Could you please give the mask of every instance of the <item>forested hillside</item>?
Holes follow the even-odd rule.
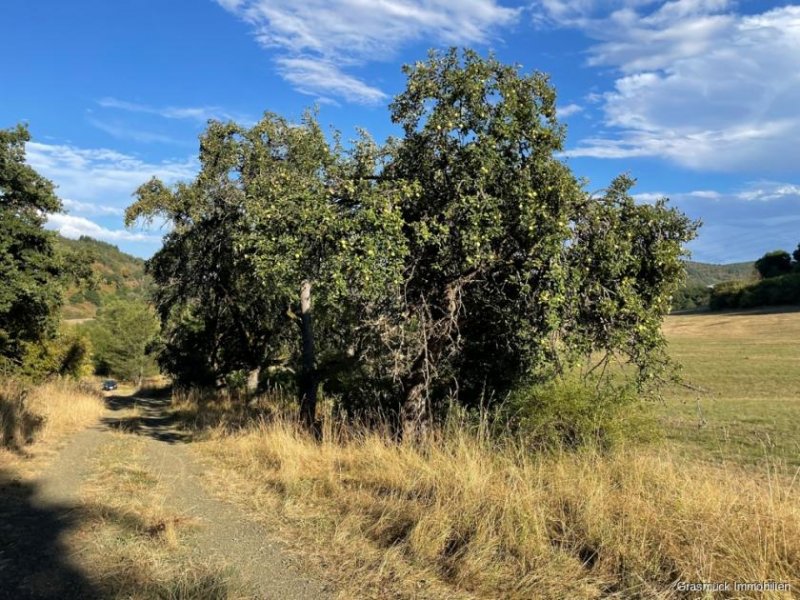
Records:
[[[737,280],[746,280],[755,279],[756,275],[755,267],[753,262],[747,262],[724,264],[714,264],[690,261],[686,261],[687,279],[687,286],[698,285],[712,285],[726,281]]]
[[[63,316],[67,319],[82,319],[95,317],[99,308],[113,299],[139,297],[146,296],[150,280],[144,273],[144,260],[122,252],[114,245],[85,236],[75,240],[59,237],[58,245],[90,260],[93,275],[90,281],[72,285],[66,290]]]

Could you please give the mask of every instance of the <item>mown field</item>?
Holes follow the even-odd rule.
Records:
[[[667,317],[665,328],[672,356],[683,365],[683,377],[689,384],[704,391],[680,387],[667,391],[665,404],[657,409],[665,425],[665,435],[684,453],[696,458],[749,464],[779,461],[795,467],[800,466],[800,308],[735,312],[686,314]]]

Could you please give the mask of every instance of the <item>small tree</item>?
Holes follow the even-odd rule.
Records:
[[[96,368],[97,372],[110,374],[135,382],[139,385],[144,377],[155,372],[154,360],[148,354],[148,349],[158,332],[157,322],[152,309],[140,300],[117,300],[102,308],[90,330]]]
[[[789,273],[792,269],[792,257],[788,252],[781,250],[769,252],[756,261],[755,266],[762,279],[775,277]]]

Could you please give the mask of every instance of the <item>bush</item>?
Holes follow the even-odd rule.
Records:
[[[777,250],[768,253],[756,261],[755,265],[761,277],[765,279],[776,277],[789,273],[792,269],[792,257],[788,252],[781,250]]]
[[[743,290],[749,285],[748,282],[738,280],[734,281],[723,282],[715,285],[711,292],[709,303],[710,310],[721,310],[729,308],[736,308],[740,306],[740,299]]]
[[[538,450],[575,449],[582,447],[609,448],[628,438],[652,437],[655,431],[646,406],[640,402],[632,389],[618,388],[607,384],[601,387],[596,386],[594,382],[575,379],[559,379],[550,382],[523,387],[512,393],[504,410],[509,411],[507,418],[513,431],[521,437],[525,444]]]
[[[91,374],[92,368],[91,361],[92,347],[88,338],[79,330],[65,325],[54,339],[27,344],[20,372],[20,376],[30,380],[37,381],[53,375],[77,379]]]
[[[680,289],[674,294],[671,306],[672,310],[688,310],[708,306],[711,292],[710,288],[703,284],[691,284]]]
[[[729,308],[752,308],[764,306],[775,306],[796,304],[800,303],[800,273],[792,273],[785,275],[773,277],[749,284],[745,282],[728,282],[719,284],[713,289],[709,305],[712,310],[717,310]]]

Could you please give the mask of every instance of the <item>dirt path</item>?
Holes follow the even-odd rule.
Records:
[[[75,436],[33,484],[22,484],[0,468],[0,598],[100,598],[109,596],[93,583],[97,578],[86,572],[87,552],[91,554],[92,549],[81,548],[69,534],[99,508],[86,505],[79,491],[96,466],[95,459],[109,445],[120,445],[120,435],[140,452],[140,466],[157,481],[158,490],[165,490],[159,500],[170,513],[183,515],[194,523],[185,541],[189,556],[200,561],[212,560],[227,566],[237,581],[237,597],[244,597],[298,599],[331,597],[324,585],[305,574],[299,562],[263,528],[249,519],[237,508],[211,497],[200,485],[202,470],[185,447],[192,438],[165,415],[167,401],[116,396],[109,401],[109,411],[102,424]],[[108,523],[131,521],[131,515],[105,508],[101,511]],[[136,589],[118,590],[112,596],[141,597]],[[113,477],[116,467],[123,473],[124,464],[106,467],[104,477]]]

